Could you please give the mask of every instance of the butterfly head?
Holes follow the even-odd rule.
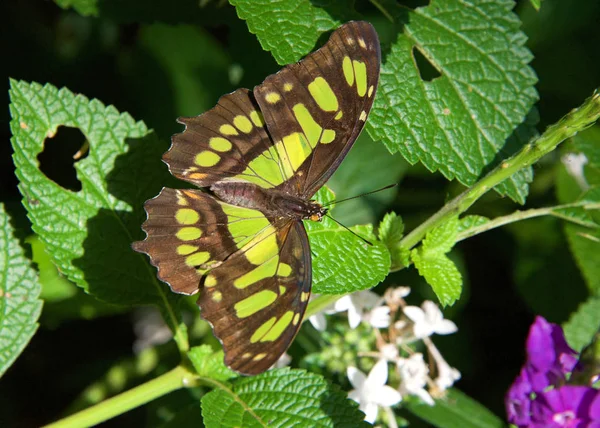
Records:
[[[322,218],[328,213],[328,209],[323,207],[320,203],[314,201],[310,201],[309,209],[305,218],[306,218],[312,221],[318,222],[322,221]]]

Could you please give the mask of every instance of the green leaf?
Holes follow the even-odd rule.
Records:
[[[394,212],[390,212],[385,215],[379,226],[378,233],[379,240],[384,243],[390,252],[391,262],[391,270],[397,270],[404,266],[408,266],[409,262],[410,252],[409,250],[399,245],[404,233],[404,224],[401,217]]]
[[[566,339],[571,347],[578,352],[588,345],[600,327],[600,296],[592,296],[577,309],[571,316],[568,321],[564,323],[563,327]]]
[[[172,293],[156,279],[155,273],[143,256],[132,251],[130,244],[143,236],[140,227],[144,218],[143,201],[157,194],[162,184],[167,183],[167,174],[159,159],[164,148],[141,122],[135,122],[127,113],[121,114],[112,106],[106,107],[97,100],[89,100],[66,89],[57,90],[54,86],[11,80],[10,99],[12,142],[19,186],[33,229],[41,239],[56,266],[69,279],[96,297],[110,303],[125,305],[148,303],[159,304],[172,328],[177,322],[174,310],[169,302]],[[89,143],[89,154],[74,165],[82,188],[79,192],[67,191],[40,172],[37,156],[43,149],[45,140],[54,136],[61,125],[79,129]]]
[[[456,216],[445,223],[429,232],[423,242],[422,246],[416,248],[411,251],[411,258],[420,275],[424,277],[427,283],[431,285],[441,304],[445,306],[451,305],[459,298],[462,291],[462,276],[453,261],[449,259],[446,255],[452,248],[457,238],[459,222]]]
[[[456,389],[449,389],[446,397],[435,401],[435,406],[429,406],[417,400],[407,402],[406,406],[408,410],[434,426],[441,428],[485,428],[506,427],[505,423],[485,407],[465,394]]]
[[[390,255],[384,244],[376,240],[372,225],[355,226],[351,228],[359,237],[339,225],[326,216],[322,222],[305,221],[305,225],[308,232],[311,248],[313,269],[313,292],[323,294],[343,294],[370,288],[382,281],[390,271]],[[322,203],[334,201],[334,194],[324,186],[314,197]],[[370,241],[372,245],[367,244],[360,237]]]
[[[20,354],[33,336],[38,326],[37,322],[42,308],[42,302],[39,298],[41,288],[35,270],[31,267],[30,262],[25,256],[24,252],[15,236],[3,204],[0,204],[0,377],[12,364]]]
[[[372,140],[367,133],[362,133],[353,147],[327,184],[335,193],[338,200],[355,197],[336,206],[336,219],[346,225],[366,223],[372,223],[380,218],[386,208],[394,199],[399,191],[397,187],[361,197],[356,196],[379,189],[385,186],[399,182],[407,167],[407,163],[398,155],[391,155],[384,146]]]
[[[291,370],[287,368],[269,371],[258,376],[238,378],[231,389],[216,389],[202,398],[202,413],[206,427],[282,427],[298,426],[315,427],[352,427],[371,426],[363,421],[364,416],[355,403],[349,400],[344,392],[334,385],[330,384],[321,376],[301,370]]]
[[[80,14],[84,16],[98,16],[98,0],[55,0],[56,4],[60,7],[64,9],[73,8]]]
[[[536,11],[539,11],[541,7],[541,4],[542,0],[530,0],[531,5],[533,6]]]
[[[327,0],[319,1],[320,7],[315,6],[313,1],[307,0],[279,0],[275,7],[271,0],[229,0],[235,6],[238,16],[246,21],[250,32],[256,35],[263,49],[271,52],[273,56],[280,65],[288,64],[296,61],[315,49],[318,40],[323,33],[336,28],[344,22],[357,16],[351,9],[352,1]]]
[[[564,228],[571,252],[591,293],[596,295],[600,290],[600,217],[597,210],[586,210],[584,206],[562,210],[558,213],[579,224],[565,223]],[[600,204],[600,185],[593,185],[583,192],[581,178],[587,179],[588,173],[593,174],[593,170],[600,168],[600,150],[598,146],[600,142],[600,133],[596,128],[583,132],[583,136],[575,139],[575,149],[584,154],[588,160],[588,168],[584,177],[575,177],[569,173],[563,163],[557,174],[557,195],[561,203],[581,202],[585,204],[596,205]]]
[[[225,381],[237,377],[237,374],[224,365],[224,355],[223,351],[215,352],[210,345],[203,345],[192,348],[187,354],[198,374],[203,377],[206,377],[220,381]]]
[[[469,229],[481,226],[491,221],[486,217],[478,215],[469,215],[462,217],[459,221],[458,229],[458,233],[463,233]]]
[[[515,142],[506,140],[526,118],[537,98],[535,74],[528,65],[533,56],[525,47],[526,36],[519,30],[520,20],[511,12],[514,2],[506,0],[491,2],[478,0],[439,0],[433,4],[407,12],[401,9],[394,11],[397,31],[403,30],[384,51],[379,90],[366,128],[374,139],[383,141],[392,154],[399,151],[412,165],[419,161],[431,171],[439,170],[448,179],[456,179],[466,185],[471,185],[486,171],[510,154],[503,152]],[[527,191],[526,181],[528,177],[526,172],[511,185],[500,188],[516,201],[523,201]],[[416,52],[426,59],[440,76],[430,81],[421,77]],[[530,135],[533,131],[523,131],[514,136]]]
[[[50,255],[46,253],[44,243],[35,235],[31,235],[25,240],[32,247],[32,260],[37,266],[39,274],[39,279],[42,289],[40,297],[44,300],[44,308],[40,320],[42,325],[53,329],[65,321],[84,319],[88,320],[125,311],[127,307],[105,303],[85,293],[73,283],[67,280],[58,270],[52,261]]]

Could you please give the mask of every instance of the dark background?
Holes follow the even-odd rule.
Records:
[[[180,130],[175,117],[198,114],[213,106],[219,96],[240,87],[251,87],[280,68],[236,16],[234,8],[215,1],[200,9],[196,1],[173,0],[166,5],[131,1],[101,1],[101,18],[86,18],[71,10],[63,10],[51,1],[20,0],[0,2],[1,53],[0,80],[8,92],[8,78],[54,84],[114,106],[155,129],[167,148],[169,135]],[[524,337],[535,314],[541,314],[551,321],[562,323],[586,296],[586,288],[568,250],[559,220],[537,219],[486,233],[461,243],[453,253],[465,277],[466,286],[462,300],[445,313],[459,325],[459,334],[434,338],[449,362],[463,373],[457,387],[504,418],[503,395],[522,365]],[[90,316],[66,315],[59,302],[47,302],[38,332],[21,357],[0,381],[0,426],[34,427],[60,418],[86,386],[105,375],[106,370],[118,361],[132,356],[131,346],[135,338],[130,310],[101,310]],[[573,2],[545,0],[539,13],[523,0],[516,8],[535,58],[531,64],[538,76],[540,131],[583,101],[600,82],[600,34],[596,26],[600,20],[600,3],[594,0]],[[397,195],[387,206],[373,202],[371,217],[379,220],[385,211],[393,210],[402,215],[410,229],[441,207],[449,194],[455,194],[458,184],[446,182],[441,176],[426,174],[419,166],[407,169]],[[6,206],[21,239],[29,235],[31,230],[22,205],[11,158],[8,95],[0,119],[0,199]],[[45,151],[39,158],[42,170],[57,183],[74,190],[79,189],[71,156],[82,146],[84,138],[77,130],[60,129],[56,137],[46,142]],[[192,394],[183,390],[104,424],[108,426],[162,425],[176,409],[195,400]],[[555,204],[553,181],[559,154],[549,156],[537,164],[527,207]],[[417,303],[433,295],[413,270],[392,274],[376,291],[381,292],[389,285],[410,284],[414,289],[411,299]],[[510,202],[491,194],[478,203],[475,212],[490,216],[506,214],[517,208]],[[369,19],[381,19],[376,9],[366,2],[358,2],[357,8]],[[177,364],[167,344],[164,359],[157,371]],[[188,408],[191,416],[198,413],[196,404]],[[170,55],[175,45],[180,55]],[[145,379],[142,375],[129,387]]]

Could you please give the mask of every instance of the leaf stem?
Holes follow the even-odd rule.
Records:
[[[321,295],[310,302],[306,311],[304,318],[305,321],[311,316],[323,310],[328,306],[334,303],[346,294],[341,295]]]
[[[88,427],[101,423],[151,401],[168,393],[181,388],[195,386],[199,384],[199,380],[198,375],[189,370],[186,366],[180,365],[172,370],[152,380],[123,393],[106,400],[96,405],[50,424],[45,428],[65,428]]]
[[[415,246],[425,237],[428,232],[446,221],[451,217],[463,213],[474,204],[477,200],[491,189],[520,170],[533,164],[543,156],[552,151],[562,142],[594,124],[600,117],[600,95],[597,89],[593,95],[589,98],[578,108],[571,111],[558,122],[548,127],[542,135],[525,145],[518,153],[504,161],[471,187],[450,201],[436,213],[400,240],[400,246],[409,249]]]
[[[470,228],[458,234],[456,241],[457,242],[504,225],[523,220],[540,216],[549,215],[586,227],[594,227],[592,224],[567,215],[561,214],[558,210],[570,208],[581,207],[587,210],[595,210],[600,209],[600,203],[596,204],[580,203],[574,203],[542,208],[532,209],[522,211],[520,210],[505,216],[498,217],[481,225]]]

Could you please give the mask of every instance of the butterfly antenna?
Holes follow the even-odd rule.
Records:
[[[334,218],[328,214],[325,214],[325,216],[329,218],[339,225],[341,226],[363,241],[367,244],[371,246],[373,245],[371,242],[359,235],[343,224],[338,221]]]
[[[325,207],[332,204],[346,201],[358,198],[375,193],[392,188],[398,186],[399,183],[395,183],[388,185],[376,190],[371,191],[358,195],[353,196],[345,199],[331,201],[322,205],[323,206]]]

